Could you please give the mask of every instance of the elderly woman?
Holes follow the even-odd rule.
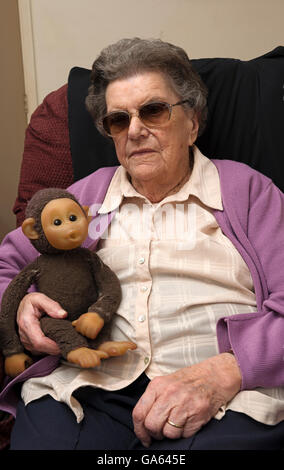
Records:
[[[93,217],[86,246],[92,249],[115,271],[121,283],[123,297],[112,331],[113,339],[135,341],[138,348],[125,356],[107,360],[96,369],[84,370],[63,363],[45,377],[28,378],[23,386],[11,443],[12,449],[184,449],[248,449],[281,448],[284,442],[283,341],[284,333],[283,310],[284,274],[279,271],[284,243],[283,232],[278,229],[284,221],[284,197],[269,179],[239,163],[207,159],[195,145],[198,134],[203,130],[206,118],[206,89],[183,50],[162,41],[134,39],[121,41],[104,49],[93,65],[92,82],[86,104],[98,129],[113,139],[120,167],[105,168],[74,184],[70,189],[84,204],[90,204]],[[42,310],[55,317],[62,315],[61,306],[39,293],[30,293],[21,302],[18,314],[19,331],[25,348],[37,353],[59,354],[58,346],[40,332],[37,320]],[[1,248],[1,293],[16,272],[37,255],[18,229],[7,237]]]

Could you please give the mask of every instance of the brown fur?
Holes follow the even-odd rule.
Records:
[[[55,249],[49,244],[44,234],[41,224],[41,211],[51,199],[69,197],[79,204],[73,195],[64,190],[56,189],[48,189],[37,192],[30,202],[26,213],[27,217],[33,217],[36,222],[35,227],[40,236],[38,240],[30,240],[41,254],[37,259],[21,271],[10,284],[3,295],[0,318],[0,346],[5,357],[23,352],[24,350],[19,338],[16,327],[16,316],[19,305],[31,285],[36,284],[38,291],[59,302],[64,310],[68,312],[68,318],[56,320],[44,314],[41,320],[41,326],[45,334],[58,343],[62,354],[65,358],[70,351],[80,347],[90,347],[95,348],[109,338],[109,327],[111,318],[116,311],[121,300],[121,290],[119,282],[115,274],[102,261],[97,254],[81,247],[66,251]],[[96,340],[90,340],[76,331],[71,322],[86,312],[97,312],[106,324]]]

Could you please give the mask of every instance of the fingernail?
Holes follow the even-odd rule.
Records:
[[[150,442],[148,441],[141,441],[143,446],[147,448],[150,446]]]
[[[67,312],[65,310],[62,309],[57,312],[59,314],[57,315],[64,316]]]

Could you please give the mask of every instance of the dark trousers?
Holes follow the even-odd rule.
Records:
[[[66,404],[56,401],[51,396],[46,396],[29,404],[25,407],[22,401],[19,402],[16,421],[11,435],[11,450],[146,450],[134,435],[132,420],[132,410],[141,395],[144,391],[149,381],[144,374],[132,384],[123,390],[110,392],[88,387],[81,388],[74,393],[74,397],[79,401],[84,410],[84,418],[78,425],[74,414]],[[213,419],[191,438],[174,440],[166,439],[159,441],[154,441],[148,450],[278,450],[284,448],[284,422],[271,426],[260,423],[241,413],[229,411],[220,421]]]

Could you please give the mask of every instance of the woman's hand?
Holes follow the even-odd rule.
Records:
[[[234,356],[229,353],[222,353],[190,367],[184,368],[168,375],[154,378],[149,384],[146,390],[134,408],[133,413],[134,430],[137,436],[145,447],[149,446],[152,438],[160,440],[166,437],[171,439],[186,438],[192,436],[216,414],[220,407],[232,399],[240,391],[241,381],[241,373]],[[168,420],[177,425],[178,427],[169,424]]]
[[[19,330],[19,335],[23,346],[34,354],[48,354],[55,355],[60,354],[60,350],[55,342],[45,336],[40,327],[40,319],[43,312],[54,318],[63,318],[67,316],[67,312],[65,312],[59,304],[43,294],[39,293],[30,293],[23,298],[19,306],[17,314],[17,319]]]

